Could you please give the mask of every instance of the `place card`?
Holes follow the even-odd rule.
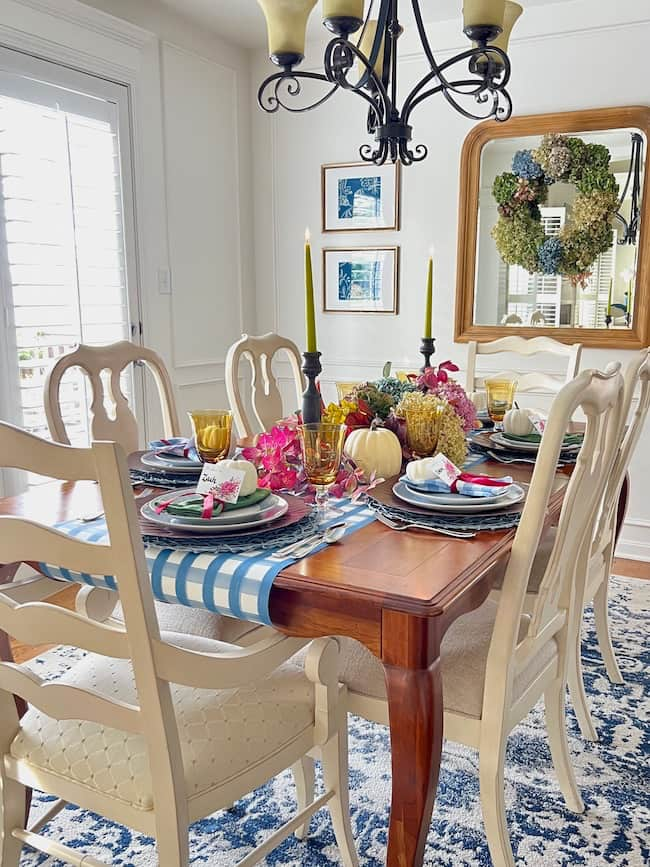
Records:
[[[213,464],[205,463],[196,488],[198,494],[211,494],[219,501],[232,504],[238,501],[240,493],[246,474],[244,470],[233,469],[226,464],[220,463]]]
[[[429,463],[427,468],[435,477],[451,487],[461,475],[461,470],[448,458],[443,453],[439,453],[433,457],[429,459]]]
[[[540,414],[533,412],[529,412],[529,418],[533,426],[536,433],[543,435],[545,428],[546,424],[546,420]]]

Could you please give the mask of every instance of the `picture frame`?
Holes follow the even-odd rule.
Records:
[[[399,258],[400,248],[396,246],[339,248],[326,248],[322,250],[323,288],[323,313],[375,313],[397,315],[399,307],[398,301],[399,287]]]
[[[400,225],[400,185],[401,177],[400,162],[378,166],[366,163],[324,164],[321,169],[322,203],[322,233],[399,230]]]

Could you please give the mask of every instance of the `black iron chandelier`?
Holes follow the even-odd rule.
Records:
[[[618,245],[635,245],[637,241],[640,219],[641,178],[644,160],[644,148],[643,135],[634,131],[631,135],[631,155],[628,175],[619,202],[615,218],[622,224],[623,230],[618,240]],[[629,190],[630,194],[630,214],[629,219],[625,219],[621,213]]]
[[[323,73],[295,70],[304,58],[307,21],[318,0],[257,0],[267,18],[270,59],[281,69],[265,80],[259,88],[258,102],[265,111],[272,113],[282,108],[292,112],[303,112],[320,106],[341,88],[356,94],[368,105],[368,132],[375,137],[375,145],[363,144],[360,148],[361,159],[381,166],[388,160],[408,165],[423,160],[429,151],[423,143],[411,148],[412,129],[411,116],[415,108],[431,96],[441,94],[453,108],[469,119],[506,121],[512,113],[512,101],[506,89],[511,69],[507,52],[510,32],[523,10],[519,4],[505,0],[464,0],[464,32],[472,42],[472,47],[440,63],[434,57],[423,21],[419,0],[410,0],[416,27],[429,70],[399,104],[398,77],[398,41],[403,31],[399,15],[399,0],[372,0],[364,17],[364,0],[323,0],[323,24],[334,35],[325,49]],[[308,104],[300,104],[305,79],[328,84],[327,91]]]

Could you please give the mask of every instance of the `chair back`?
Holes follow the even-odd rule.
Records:
[[[180,430],[170,377],[160,356],[152,350],[127,341],[121,341],[110,345],[92,346],[81,344],[75,349],[61,356],[55,363],[50,371],[45,384],[44,405],[51,437],[56,442],[70,444],[63,417],[60,396],[61,380],[66,371],[74,367],[80,368],[90,382],[92,399],[90,409],[91,421],[90,430],[92,439],[117,441],[128,454],[137,450],[139,445],[138,423],[120,386],[120,374],[131,363],[142,362],[151,373],[157,386],[163,417],[164,437],[179,436]],[[101,375],[104,370],[109,372],[107,391]],[[114,407],[114,417],[109,416],[107,408],[112,403]]]
[[[624,372],[625,388],[623,419],[628,422],[622,426],[618,451],[606,485],[601,512],[594,538],[592,554],[604,549],[614,541],[619,495],[632,458],[646,422],[650,408],[650,347],[639,351],[628,364]],[[635,410],[630,418],[630,412],[638,387],[638,396]]]
[[[44,643],[71,645],[102,656],[132,661],[139,705],[128,704],[105,694],[68,683],[46,683],[24,665],[0,662],[0,753],[7,754],[20,725],[13,695],[19,696],[52,718],[82,720],[146,736],[154,794],[173,806],[185,800],[180,744],[169,684],[162,674],[156,644],[161,644],[151,589],[125,457],[121,447],[116,443],[98,442],[84,449],[51,443],[0,422],[0,465],[68,481],[91,480],[99,482],[110,541],[107,545],[78,540],[28,518],[0,515],[0,562],[8,564],[30,561],[54,564],[81,574],[115,576],[127,630],[98,622],[46,602],[18,603],[0,591],[0,629],[17,639],[31,645]]]
[[[288,356],[295,388],[296,404],[292,409],[296,409],[301,405],[302,395],[305,386],[301,366],[301,357],[297,346],[290,340],[274,333],[268,333],[261,336],[251,336],[244,334],[241,339],[231,346],[226,356],[225,375],[227,393],[238,430],[241,436],[250,437],[273,426],[284,415],[281,394],[272,369],[272,362],[276,354],[283,352]],[[251,380],[250,413],[240,392],[239,365],[242,358],[246,359],[251,369]]]
[[[505,573],[488,661],[486,676],[491,682],[485,693],[493,698],[502,692],[504,707],[516,672],[522,669],[528,659],[541,651],[550,640],[566,640],[568,628],[578,628],[576,618],[581,618],[586,570],[595,525],[607,480],[617,454],[624,409],[624,382],[618,362],[603,372],[587,370],[562,388],[553,402],[535,466],[528,494]],[[535,601],[526,636],[520,637],[520,626],[530,575],[546,520],[549,499],[557,477],[557,463],[568,424],[579,407],[587,418],[584,441],[566,491],[552,551]]]
[[[576,377],[579,369],[582,349],[582,344],[567,345],[548,337],[537,337],[529,339],[514,335],[483,343],[473,341],[468,344],[466,391],[470,393],[485,389],[485,379],[496,378],[517,379],[517,392],[542,391],[557,393],[563,385]],[[545,353],[566,359],[566,374],[560,378],[546,373],[534,372],[524,374],[519,371],[506,370],[486,376],[478,375],[476,369],[476,355],[494,355],[501,353],[511,353],[525,357]]]

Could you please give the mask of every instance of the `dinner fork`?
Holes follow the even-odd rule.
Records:
[[[512,458],[501,456],[495,452],[489,451],[486,453],[493,459],[502,464],[512,464],[521,463],[535,465],[537,459],[531,458],[520,457]],[[558,461],[558,469],[567,465],[564,462]]]
[[[475,531],[451,530],[433,527],[426,523],[402,519],[390,518],[376,511],[375,516],[381,523],[390,528],[399,531],[403,531],[411,529],[422,529],[442,535],[463,539],[475,538],[477,534]]]

